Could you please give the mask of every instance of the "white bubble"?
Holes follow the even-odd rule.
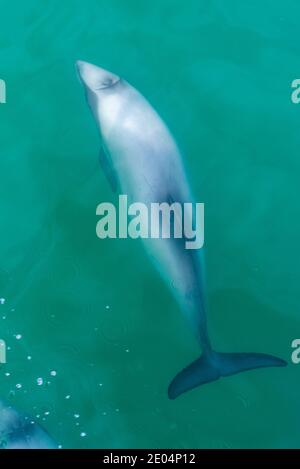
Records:
[[[71,396],[70,395],[66,395],[65,398],[66,399],[70,399]]]
[[[80,416],[80,414],[74,414],[74,418],[78,419]]]
[[[106,305],[105,307],[106,309],[110,309],[110,305]]]
[[[17,385],[16,383],[16,388],[18,389],[22,388],[22,384],[18,383]]]
[[[48,411],[47,411],[43,414],[47,416],[51,413]]]
[[[5,376],[9,377],[7,376],[10,376],[10,374],[11,373],[7,372],[6,371]]]
[[[81,432],[80,435],[81,437],[85,437],[87,435],[86,432]]]
[[[56,376],[57,372],[54,370],[53,369],[50,373],[51,376]]]
[[[32,358],[29,354],[27,357],[27,360],[31,360]]]
[[[0,298],[0,304],[3,305],[4,305],[6,300],[4,299],[6,298]]]
[[[39,386],[43,384],[43,378],[39,377],[38,379],[37,377],[37,385],[39,385]]]
[[[18,340],[20,340],[22,337],[22,335],[20,334],[18,334],[14,337]]]

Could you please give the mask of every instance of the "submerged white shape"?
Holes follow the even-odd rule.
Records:
[[[17,411],[9,405],[1,401],[0,402],[0,441],[4,443],[4,448],[9,449],[31,449],[54,448],[57,446],[44,429],[36,423],[33,419],[26,415]]]

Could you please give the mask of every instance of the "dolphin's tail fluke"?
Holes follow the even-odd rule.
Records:
[[[170,399],[174,399],[184,392],[206,383],[217,380],[221,377],[236,374],[240,372],[263,367],[282,366],[288,365],[284,360],[271,355],[255,353],[217,353],[209,350],[209,353],[203,353],[201,357],[176,375],[169,386],[168,393]]]

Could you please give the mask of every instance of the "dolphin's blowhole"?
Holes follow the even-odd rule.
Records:
[[[109,77],[111,78],[108,78],[98,86],[94,88],[96,89],[94,90],[98,90],[110,88],[116,84],[120,81],[120,78],[115,78]]]

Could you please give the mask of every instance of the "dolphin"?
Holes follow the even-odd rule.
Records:
[[[58,447],[45,430],[27,415],[20,413],[11,406],[0,400],[0,448],[5,449],[54,449]]]
[[[130,200],[146,203],[170,203],[176,202],[182,203],[194,201],[184,168],[183,161],[177,145],[166,125],[149,103],[135,88],[115,74],[92,64],[82,61],[77,61],[76,66],[79,77],[84,87],[87,101],[97,124],[103,145],[100,154],[100,162],[113,190],[127,195]],[[256,353],[217,353],[212,347],[207,330],[203,250],[185,249],[183,240],[173,238],[161,239],[143,239],[147,251],[158,270],[169,286],[183,313],[189,320],[198,340],[201,350],[201,356],[177,374],[170,384],[168,390],[169,399],[174,399],[181,394],[200,385],[214,381],[222,377],[261,367],[286,366],[286,361],[271,355]]]

